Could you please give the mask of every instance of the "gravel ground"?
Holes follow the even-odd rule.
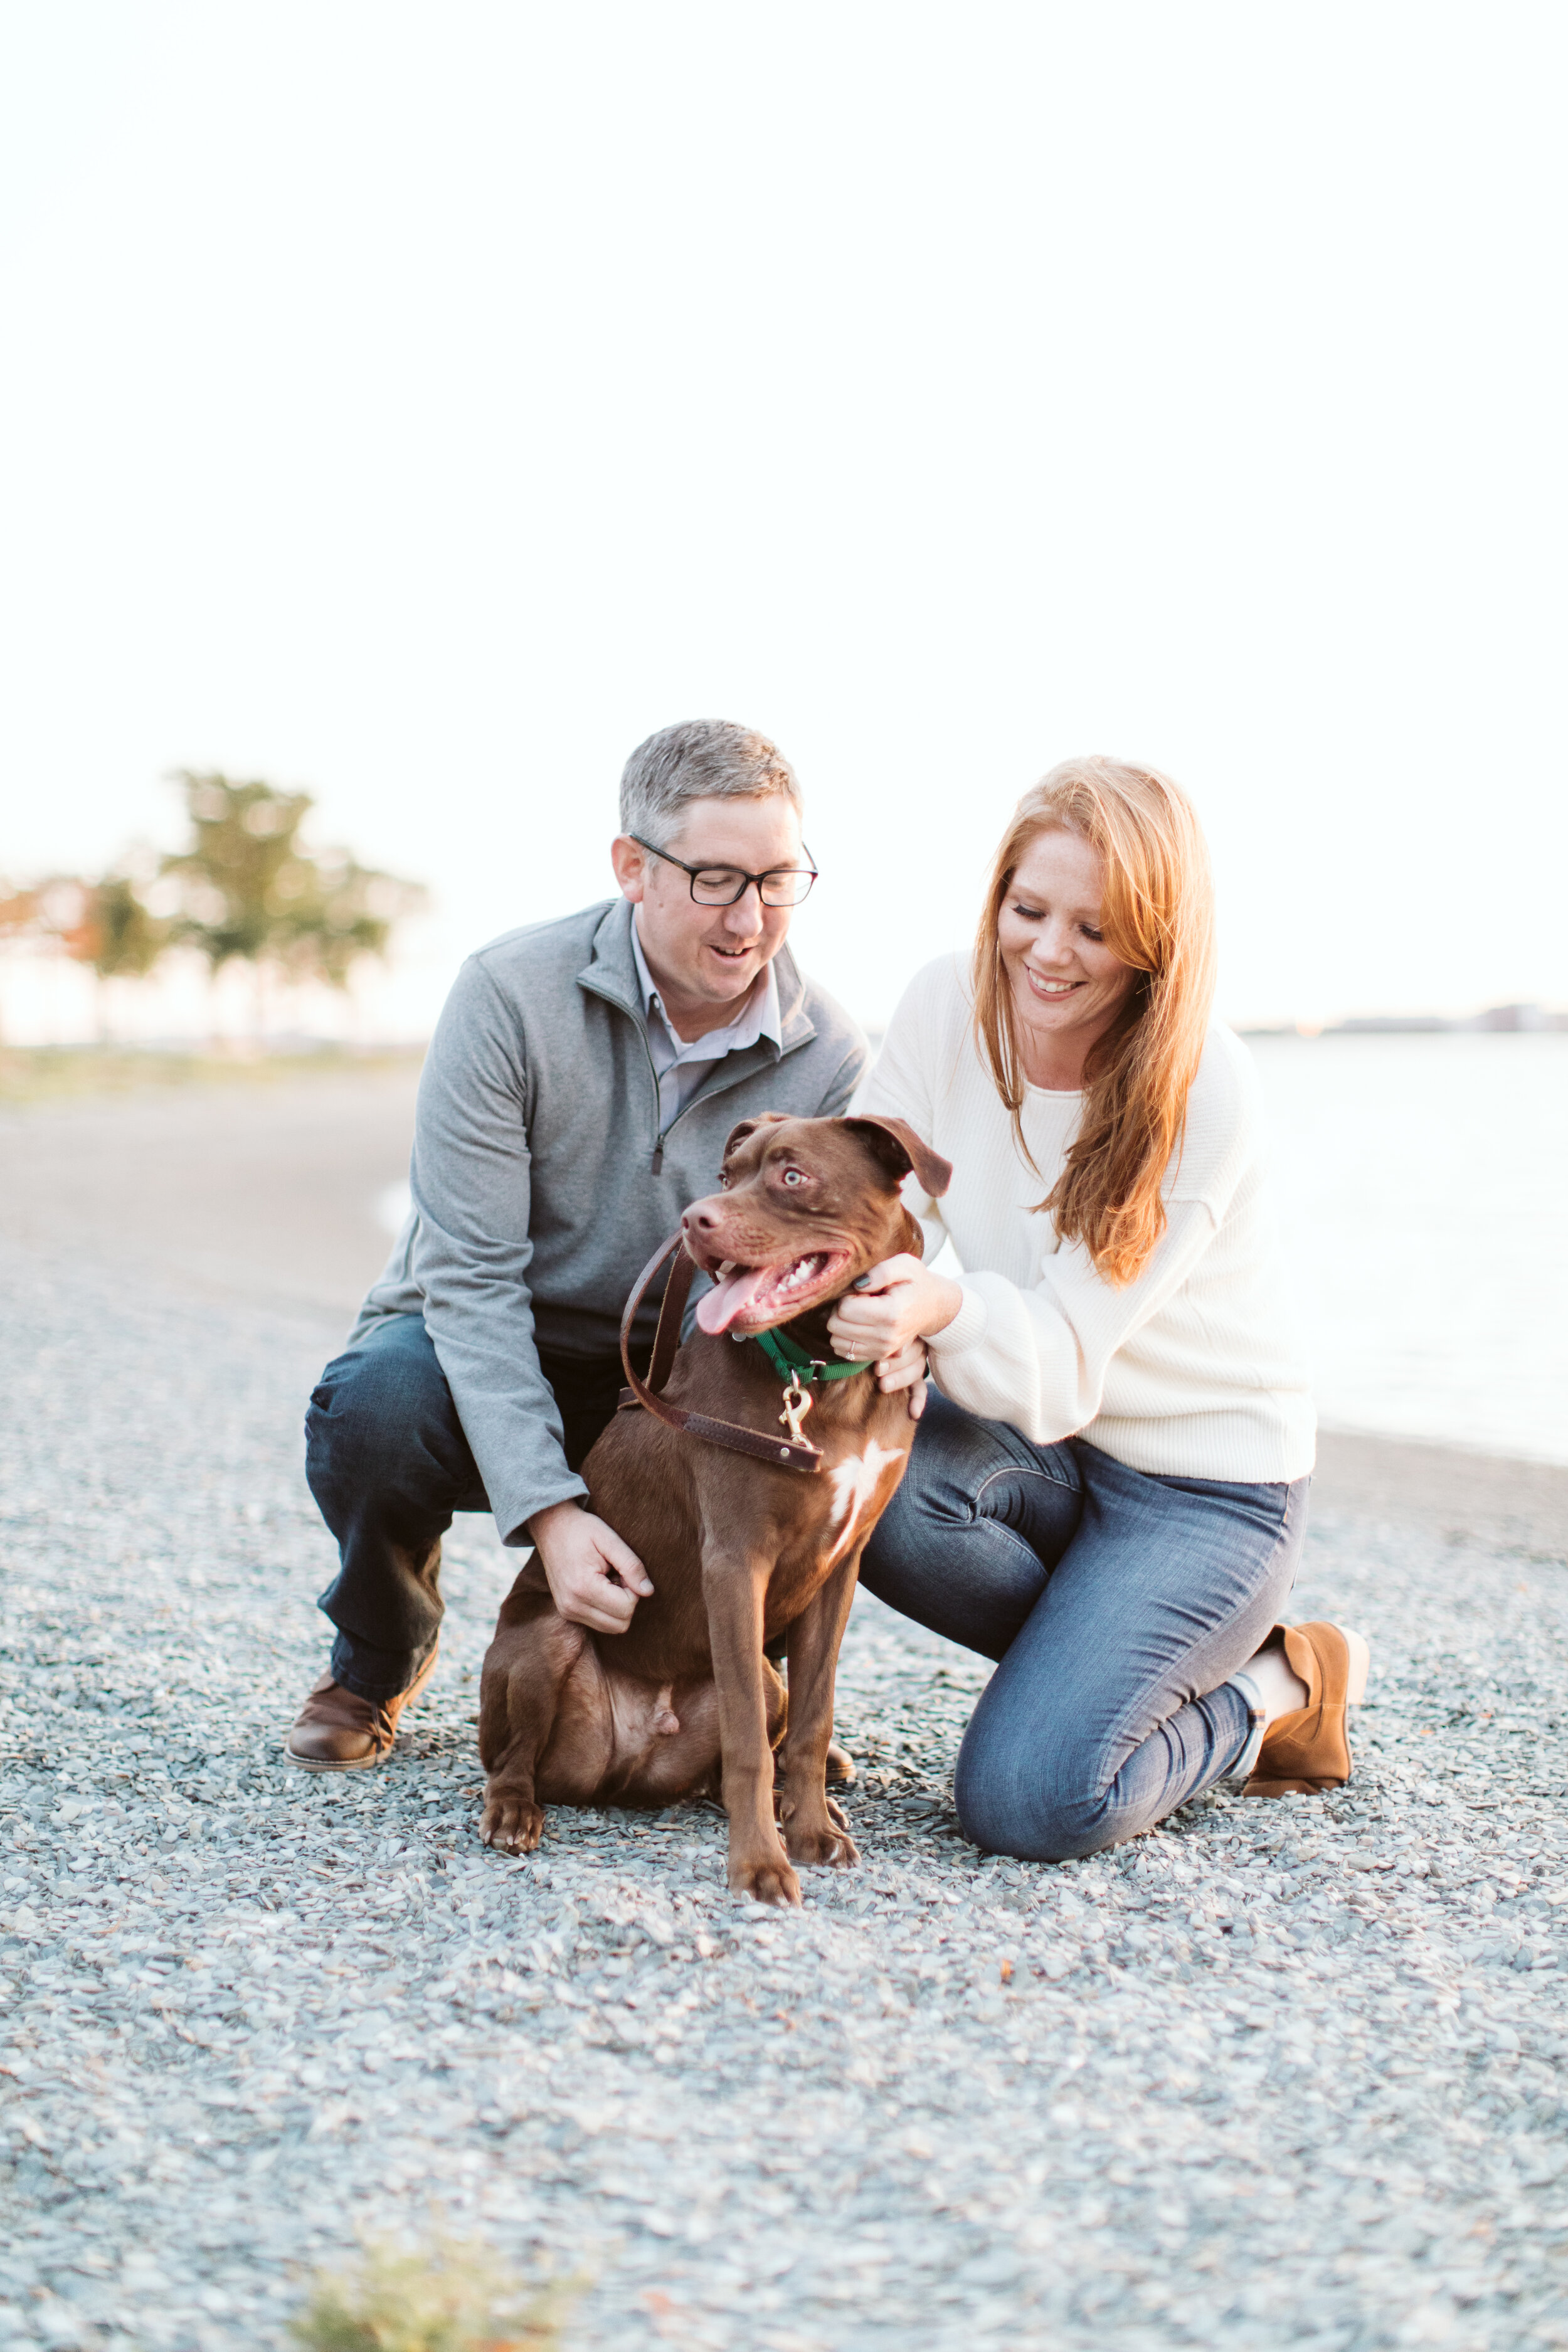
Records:
[[[952,1754],[985,1666],[860,1598],[847,1639],[839,1722],[864,1774],[850,1802],[863,1867],[805,1874],[805,1908],[783,1916],[728,1898],[717,1811],[554,1813],[540,1856],[507,1862],[478,1845],[473,1721],[479,1664],[510,1567],[483,1521],[458,1522],[442,1665],[385,1769],[335,1780],[280,1763],[284,1727],[321,1657],[330,1551],[300,1476],[300,1408],[334,1331],[318,1318],[193,1297],[40,1239],[0,1242],[5,1370],[0,1877],[0,2347],[277,2347],[310,2271],[340,2261],[362,2231],[486,2236],[517,2266],[584,2279],[568,2346],[823,2352],[1198,2346],[1568,2345],[1568,1969],[1559,1907],[1568,1901],[1568,1675],[1563,1552],[1323,1514],[1310,1538],[1295,1613],[1344,1612],[1373,1638],[1375,1672],[1348,1791],[1260,1806],[1218,1794],[1117,1853],[1058,1868],[983,1862],[960,1841],[950,1805]]]

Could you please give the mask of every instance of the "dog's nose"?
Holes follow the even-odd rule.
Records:
[[[718,1230],[720,1216],[716,1209],[704,1202],[699,1202],[689,1208],[683,1214],[682,1226],[686,1233],[709,1234]]]

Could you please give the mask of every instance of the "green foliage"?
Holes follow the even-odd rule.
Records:
[[[313,889],[294,906],[281,929],[280,958],[295,977],[310,975],[343,987],[353,961],[363,954],[384,955],[395,920],[424,904],[423,888],[362,866],[344,852],[325,856],[313,864]]]
[[[64,937],[68,952],[78,960],[90,963],[100,979],[145,977],[155,966],[169,943],[171,925],[153,914],[142,902],[130,876],[113,874],[86,887],[79,922]]]
[[[384,953],[395,922],[424,903],[423,888],[362,866],[344,851],[313,857],[300,845],[300,828],[314,802],[308,793],[285,793],[262,782],[235,782],[218,773],[179,772],[194,835],[190,848],[163,859],[161,871],[179,884],[182,905],[174,924],[174,937],[199,949],[215,971],[234,958],[277,966],[290,981],[321,980],[342,987],[357,957]]]
[[[571,2289],[524,2290],[502,2273],[486,2251],[460,2242],[440,2241],[426,2254],[405,2254],[389,2246],[372,2244],[345,2278],[320,2276],[306,2311],[291,2324],[290,2333],[306,2352],[556,2352],[563,2302]]]

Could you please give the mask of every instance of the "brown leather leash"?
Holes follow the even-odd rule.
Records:
[[[791,1431],[788,1444],[752,1429],[669,1404],[659,1392],[667,1382],[680,1339],[681,1321],[697,1265],[684,1247],[684,1234],[678,1231],[652,1257],[632,1288],[621,1321],[620,1343],[623,1364],[629,1385],[621,1391],[619,1410],[641,1406],[668,1425],[685,1433],[772,1464],[807,1474],[821,1470],[823,1453],[799,1438],[797,1420],[809,1402],[796,1380],[791,1386],[798,1401],[792,1407],[790,1388],[784,1391],[785,1411],[779,1418]],[[678,1251],[664,1293],[647,1381],[639,1378],[631,1361],[630,1346],[634,1320],[661,1265]]]

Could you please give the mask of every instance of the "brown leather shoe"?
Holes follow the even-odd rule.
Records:
[[[393,1747],[399,1714],[422,1692],[436,1665],[439,1643],[435,1644],[409,1689],[384,1702],[371,1702],[338,1685],[328,1672],[317,1681],[289,1734],[285,1752],[289,1760],[305,1769],[319,1771],[344,1771],[370,1768],[381,1762]]]
[[[1346,1707],[1363,1698],[1370,1661],[1368,1644],[1359,1633],[1330,1622],[1315,1622],[1298,1627],[1276,1626],[1288,1665],[1307,1685],[1309,1696],[1305,1708],[1278,1717],[1269,1725],[1243,1794],[1254,1797],[1275,1797],[1289,1792],[1318,1792],[1345,1784],[1351,1775],[1352,1759],[1346,1727]]]

